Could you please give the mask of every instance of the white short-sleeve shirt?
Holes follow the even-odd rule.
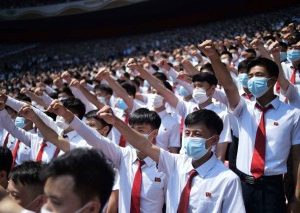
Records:
[[[232,171],[225,167],[221,161],[220,161],[212,154],[211,158],[206,162],[195,170],[199,173],[194,178],[192,184],[190,195],[188,212],[195,213],[204,212],[202,213],[211,212],[222,212],[241,213],[245,212],[241,189],[240,180]],[[166,196],[166,213],[172,213],[177,212],[181,194],[187,182],[189,173],[193,168],[192,163],[192,159],[184,155],[173,154],[160,149],[160,157],[158,167],[159,171],[165,172],[168,178],[168,182]]]
[[[277,97],[269,104],[273,104],[273,109],[268,110],[265,114],[266,138],[265,168],[264,173],[266,176],[277,175],[286,173],[287,169],[286,163],[292,145],[300,144],[300,110],[282,102]],[[255,102],[247,102],[240,98],[240,102],[236,108],[232,112],[237,118],[239,125],[239,143],[237,155],[236,165],[239,170],[249,175],[252,175],[250,171],[252,158],[255,144],[255,139],[258,125],[260,121],[261,113],[255,106]]]

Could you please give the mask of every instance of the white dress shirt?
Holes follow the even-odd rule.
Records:
[[[156,145],[166,150],[171,147],[180,147],[180,123],[179,123],[177,118],[173,116],[166,112],[166,109],[158,113],[161,119],[161,123],[158,134],[156,138]]]
[[[296,86],[291,84],[290,84],[286,92],[284,93],[281,89],[281,93],[288,99],[288,103],[292,106],[299,109],[300,107],[300,94]]]
[[[212,103],[205,107],[205,109],[213,111],[222,119],[223,123],[223,129],[220,135],[219,143],[228,142],[232,142],[231,130],[230,121],[230,117],[227,111],[227,109],[225,105],[218,102],[212,102]],[[179,101],[177,105],[176,109],[179,113],[179,114],[185,118],[189,114],[195,111],[199,110],[198,106],[199,105],[194,102]],[[184,148],[184,144],[182,144],[182,148],[183,148]],[[181,153],[185,151],[182,149]]]
[[[9,116],[6,110],[2,110],[1,112],[0,110],[0,114],[2,121],[3,127],[16,138],[18,139],[27,146],[31,148],[30,157],[30,159],[35,161],[36,159],[42,143],[44,141],[43,137],[39,136],[39,134],[29,132],[15,126],[14,122],[10,119],[2,119],[2,116],[5,117]],[[49,142],[45,142],[47,143],[47,145],[44,149],[44,151],[42,157],[42,161],[46,163],[50,162],[54,156],[56,152],[56,146],[55,146]]]
[[[76,116],[70,124],[70,126],[75,130],[93,147],[102,151],[113,163],[115,167],[119,170],[120,180],[119,203],[119,213],[125,213],[130,212],[131,194],[132,185],[134,180],[134,177],[138,167],[137,156],[136,150],[129,146],[125,148],[120,147],[98,133],[77,118]],[[144,159],[145,163],[142,167],[142,175],[141,198],[141,212],[162,212],[162,208],[164,203],[165,189],[167,183],[164,173],[158,172],[156,163],[148,157]],[[77,148],[76,145],[71,144],[71,149]]]
[[[82,101],[82,102],[85,106],[85,112],[87,113],[89,112],[97,109],[97,107],[90,102],[89,101],[83,94],[80,90],[74,87],[70,87],[71,90],[73,95],[78,99]]]
[[[273,104],[273,109],[268,110],[265,114],[266,138],[265,168],[264,173],[267,176],[283,174],[287,172],[287,159],[292,145],[300,144],[300,110],[292,107],[289,105],[282,102],[276,97],[270,104]],[[232,112],[237,118],[239,125],[239,143],[236,164],[237,168],[245,174],[252,175],[250,171],[256,136],[257,128],[260,121],[261,113],[255,106],[255,102],[246,102],[241,98],[238,105]]]
[[[240,213],[245,212],[244,204],[242,196],[240,180],[233,172],[224,166],[222,162],[217,159],[213,154],[210,159],[202,165],[195,169],[199,173],[193,179],[190,195],[188,213],[217,213],[221,212]],[[165,172],[168,178],[168,182],[166,196],[166,213],[172,213],[177,212],[181,194],[187,182],[189,176],[189,172],[193,169],[192,163],[192,159],[185,155],[173,154],[160,149],[160,157],[158,167],[159,171]]]
[[[290,80],[293,72],[292,65],[293,67],[292,63],[288,62],[282,62],[281,64],[286,78],[289,80]],[[296,72],[295,85],[298,91],[299,94],[300,92],[300,71],[299,68]]]
[[[13,152],[14,149],[16,145],[17,139],[14,137],[6,130],[2,121],[9,119],[11,120],[10,116],[9,115],[6,111],[7,110],[4,110],[0,111],[0,124],[1,128],[5,128],[3,130],[3,136],[1,142],[1,146],[3,146],[4,141],[7,136],[9,133],[7,147],[8,148]],[[29,161],[31,158],[31,151],[30,147],[20,142],[19,147],[15,161],[16,165],[19,165],[25,162],[25,161]]]

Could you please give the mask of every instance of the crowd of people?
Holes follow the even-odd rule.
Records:
[[[267,213],[300,212],[300,23],[284,23],[298,8],[284,11],[235,20],[234,26],[230,21],[216,23],[200,28],[186,29],[150,35],[123,38],[109,41],[90,41],[44,48],[43,44],[35,49],[26,51],[26,56],[18,54],[5,61],[0,84],[0,212],[80,212],[131,213],[148,212],[206,212]]]

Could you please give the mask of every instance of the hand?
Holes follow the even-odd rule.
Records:
[[[22,94],[26,94],[28,92],[27,87],[26,89],[25,87],[21,89],[20,93]]]
[[[63,82],[61,78],[56,78],[53,80],[53,84],[58,88],[61,88],[63,86]]]
[[[30,105],[26,105],[22,107],[19,112],[19,115],[23,117],[32,121],[34,121],[34,120],[36,117],[36,115],[34,111]]]
[[[281,49],[281,48],[278,42],[276,42],[278,41],[274,42],[271,44],[270,45],[268,48],[269,52],[272,54],[279,54]]]
[[[250,44],[253,48],[257,48],[263,46],[263,45],[262,41],[256,38],[256,39],[253,40]]]
[[[96,80],[102,80],[106,79],[110,76],[110,72],[105,68],[107,67],[101,67],[103,68],[99,68],[98,71],[98,72],[95,77]]]
[[[72,80],[69,85],[71,87],[80,88],[81,84],[80,83],[77,79],[72,79]]]
[[[80,81],[80,85],[85,86],[86,85],[86,81],[87,80],[83,79]]]
[[[72,79],[72,78],[69,72],[68,71],[64,71],[61,76],[61,78],[63,78],[69,85],[70,83]]]
[[[109,105],[108,107],[107,105],[103,107],[98,111],[97,115],[99,115],[97,116],[103,119],[108,123],[113,125],[115,124],[117,119],[116,118],[114,115],[113,111],[112,110]]]
[[[166,71],[169,71],[170,67],[171,68],[165,59],[162,59],[158,61],[157,66],[161,68]]]
[[[8,98],[6,94],[2,92],[0,92],[0,101],[6,103],[7,98]]]
[[[208,57],[219,57],[219,56],[214,46],[212,41],[211,40],[207,40],[205,41],[199,45],[199,48],[201,51],[202,52]]]
[[[53,100],[47,110],[49,112],[51,112],[57,115],[63,117],[69,124],[74,118],[74,114],[63,106],[63,105],[60,101],[56,99],[57,100]]]
[[[191,83],[191,79],[190,78],[187,74],[182,71],[180,72],[179,73],[177,78],[180,80],[187,81],[185,82]]]
[[[42,96],[44,92],[44,90],[42,88],[38,87],[36,89],[35,87],[34,93],[38,96]]]

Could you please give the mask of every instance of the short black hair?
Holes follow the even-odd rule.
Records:
[[[250,62],[251,61],[255,58],[251,57],[242,61],[238,64],[238,71],[242,70],[243,69],[247,70],[248,65]]]
[[[71,90],[67,85],[63,85],[63,87],[61,88],[59,88],[59,93],[66,93],[68,96],[73,97],[74,97],[74,96]]]
[[[279,69],[276,63],[273,61],[269,59],[260,57],[258,58],[256,58],[250,61],[247,67],[247,72],[249,73],[252,67],[253,68],[255,66],[260,66],[264,67],[267,71],[270,77],[274,77],[278,78],[279,73]]]
[[[165,87],[171,91],[173,91],[173,89],[171,85],[168,81],[164,81],[163,83]]]
[[[95,91],[98,90],[102,91],[110,95],[114,94],[113,93],[113,90],[108,85],[104,84],[99,84],[101,85],[96,85],[94,89]]]
[[[192,77],[192,81],[193,83],[196,82],[206,82],[210,84],[211,85],[217,85],[218,83],[218,81],[214,74],[209,72],[199,72],[201,73],[197,74]]]
[[[7,178],[11,170],[12,164],[13,159],[11,151],[6,147],[0,147],[0,171],[5,171],[7,174]]]
[[[96,119],[99,123],[100,122],[103,127],[108,126],[109,128],[108,134],[110,132],[113,126],[111,126],[113,125],[108,123],[103,119],[101,118],[97,115],[98,111],[99,110],[93,110],[89,112],[84,116],[88,119],[91,118],[92,118]]]
[[[163,82],[168,80],[166,75],[164,73],[160,72],[156,72],[152,75],[161,81]]]
[[[62,100],[62,102],[64,106],[65,107],[73,113],[77,115],[80,118],[78,119],[82,119],[85,114],[86,111],[85,106],[79,99],[71,97],[72,98],[68,98],[64,100]]]
[[[207,70],[211,71],[210,72],[214,73],[213,67],[212,67],[211,63],[207,63],[205,64],[200,68],[200,72],[201,72],[206,69]]]
[[[231,60],[232,58],[232,53],[231,53],[228,51],[224,51],[219,55],[223,56],[221,55],[228,55]]]
[[[129,96],[135,97],[136,93],[136,87],[131,83],[125,82],[120,85],[125,89]]]
[[[187,116],[185,119],[185,126],[189,126],[199,124],[204,124],[211,132],[216,133],[219,135],[220,135],[223,129],[223,122],[222,120],[214,111],[205,109],[201,109],[187,115]]]
[[[249,48],[243,51],[245,51],[245,52],[250,53],[254,56],[252,57],[256,57],[256,52],[253,48]]]
[[[103,207],[108,200],[111,193],[114,181],[114,172],[112,166],[108,162],[104,155],[100,152],[94,149],[87,149],[79,148],[70,151],[59,157],[50,162],[46,167],[41,173],[42,180],[46,180],[51,177],[54,178],[65,175],[70,175],[74,180],[75,183],[73,191],[79,196],[81,200],[81,204],[88,202],[88,200],[96,196],[100,199],[101,204]]]
[[[40,173],[43,168],[44,165],[40,162],[28,161],[24,162],[24,163],[13,168],[10,175],[10,180],[12,180],[15,184],[28,185],[34,186],[39,188],[39,194],[43,193],[44,182],[40,177]]]
[[[139,109],[138,109],[132,113],[129,119],[129,125],[132,126],[136,125],[147,124],[151,125],[152,129],[159,129],[159,128],[161,124],[161,119],[158,114],[154,111],[150,111],[149,109],[145,108],[141,108]]]

